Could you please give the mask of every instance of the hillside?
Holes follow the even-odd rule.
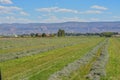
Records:
[[[77,32],[81,33],[90,32],[100,32],[109,31],[120,32],[120,22],[66,22],[62,23],[14,23],[10,24],[4,23],[5,24],[0,24],[0,34],[17,34],[30,33],[34,32],[35,33],[41,33],[45,32],[48,33],[52,33],[57,32],[58,29],[63,29],[67,32]]]

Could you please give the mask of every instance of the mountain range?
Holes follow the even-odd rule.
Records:
[[[63,29],[67,32],[72,33],[88,33],[103,32],[109,31],[112,32],[120,32],[120,22],[65,22],[61,23],[10,23],[12,24],[8,23],[10,24],[6,23],[0,24],[0,34],[24,34],[29,33],[27,34],[32,33],[55,33],[59,30],[57,29]]]

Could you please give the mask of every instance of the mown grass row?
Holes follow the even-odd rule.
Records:
[[[0,62],[8,61],[9,60],[16,59],[24,57],[38,54],[52,50],[65,47],[70,46],[77,44],[78,43],[73,43],[75,44],[69,44],[57,45],[59,46],[55,45],[57,46],[52,46],[48,47],[47,45],[47,47],[42,49],[43,48],[37,49],[38,48],[34,49],[21,52],[12,53],[4,54],[0,54]],[[34,48],[35,48],[35,47],[34,46]]]
[[[44,48],[57,45],[68,44],[73,43],[73,44],[77,42],[82,41],[84,42],[87,37],[86,38],[78,37],[79,38],[76,37],[72,38],[74,37],[70,37],[68,38],[15,38],[11,39],[7,38],[8,39],[4,38],[6,39],[2,38],[0,38],[0,44],[1,42],[0,47],[0,54],[4,54],[8,53],[15,52],[25,51],[38,48]]]
[[[100,57],[101,59],[100,55],[101,57],[101,49],[102,51],[104,44],[105,46],[106,41],[104,42],[103,42],[95,47],[92,51],[89,52],[83,57],[78,60],[74,61],[76,62],[71,63],[67,66],[65,67],[61,70],[57,72],[50,76],[49,80],[77,80],[81,79],[81,80],[85,79],[85,75],[87,75],[84,73],[88,72],[91,67],[93,62],[98,58]],[[80,68],[82,70],[77,70]],[[104,57],[102,56],[102,58],[106,58]],[[101,65],[103,65],[102,63]]]
[[[81,65],[81,67],[77,70],[71,73],[69,77],[68,78],[66,77],[63,78],[63,80],[77,80],[81,79],[82,80],[86,80],[87,75],[89,72],[92,66],[92,65],[100,55],[100,53],[102,48],[101,46],[93,57],[87,64],[83,65]]]
[[[108,62],[109,55],[108,54],[108,40],[107,40],[105,45],[103,47],[100,53],[100,55],[97,59],[93,64],[91,68],[89,73],[86,78],[90,79],[91,80],[101,80],[101,78],[106,76],[106,65]]]
[[[100,48],[99,49],[95,56],[94,55],[93,59],[92,59],[88,62],[89,63],[85,65],[81,65],[83,66],[81,67],[70,75],[69,78],[65,78],[62,80],[102,80],[99,78],[103,78],[101,77],[106,76],[105,73],[106,67],[105,67],[108,60],[108,54],[107,50],[108,52],[107,47],[108,46],[105,41],[105,44]],[[108,44],[108,41],[107,42]]]
[[[116,38],[111,38],[110,41],[108,50],[109,52],[109,59],[106,69],[107,74],[105,78],[104,76],[101,80],[120,80],[120,39]]]
[[[8,40],[7,38],[7,40],[9,43],[5,43],[2,41],[4,44],[4,46],[7,46],[12,45],[12,48],[4,49],[0,49],[0,62],[7,61],[7,60],[16,59],[27,56],[33,55],[44,52],[59,48],[66,47],[66,46],[70,46],[80,43],[84,43],[87,38],[77,37],[79,38],[73,37],[75,38],[69,37],[71,38],[62,38],[58,39],[60,38],[50,39],[52,38],[41,39],[37,38],[37,40],[35,37],[35,40],[30,38],[30,41],[28,37],[28,40],[23,38],[22,40],[21,37],[19,41],[19,39],[14,39],[16,40],[12,39]],[[6,42],[6,40],[4,41]],[[88,39],[87,41],[89,41]],[[14,40],[14,44],[13,42]],[[26,44],[25,42],[26,40]]]
[[[69,46],[64,48],[54,50],[47,52],[46,52],[43,54],[39,54],[32,56],[21,58],[20,59],[7,61],[0,64],[2,70],[2,74],[3,80],[18,80],[22,79],[23,80],[23,79],[36,80],[47,80],[50,75],[57,71],[58,71],[68,64],[72,62],[77,59],[78,59],[84,55],[84,53],[88,52],[89,51],[99,43],[104,40],[102,39],[104,38],[100,39],[102,38],[95,38],[90,40],[89,40],[84,43],[78,44],[73,46]]]

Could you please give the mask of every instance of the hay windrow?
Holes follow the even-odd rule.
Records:
[[[77,60],[72,63],[71,63],[66,66],[61,70],[56,72],[50,76],[48,80],[63,80],[60,78],[64,77],[67,77],[73,72],[80,68],[82,65],[87,65],[85,64],[89,63],[90,60],[94,57],[95,57],[98,50],[100,48],[107,42],[105,41],[103,42],[96,46],[96,47],[86,54],[81,58]]]
[[[101,77],[106,76],[106,65],[108,61],[109,56],[108,53],[108,48],[107,50],[108,46],[107,43],[108,45],[108,41],[106,41],[106,43],[103,48],[101,52],[100,57],[96,60],[95,64],[94,62],[93,64],[88,75],[86,77],[87,79],[94,80],[100,80]]]

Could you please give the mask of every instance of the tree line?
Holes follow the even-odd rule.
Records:
[[[36,33],[24,34],[18,36],[22,37],[53,37],[57,36],[60,37],[64,37],[65,35],[65,30],[59,29],[57,33],[53,33],[49,34],[45,33]]]
[[[112,37],[114,35],[119,35],[119,33],[117,32],[103,32],[101,33],[67,33],[64,35],[69,36],[94,36],[107,37]]]
[[[112,37],[113,35],[117,35],[120,33],[116,32],[109,32],[95,33],[68,33],[64,30],[62,29],[60,29],[56,32],[58,33],[53,33],[49,34],[45,33],[35,33],[25,34],[17,35],[17,37],[34,37],[32,38],[37,37],[59,37],[72,36],[94,36],[107,37]],[[2,36],[5,37],[16,37],[16,35],[14,36]]]

